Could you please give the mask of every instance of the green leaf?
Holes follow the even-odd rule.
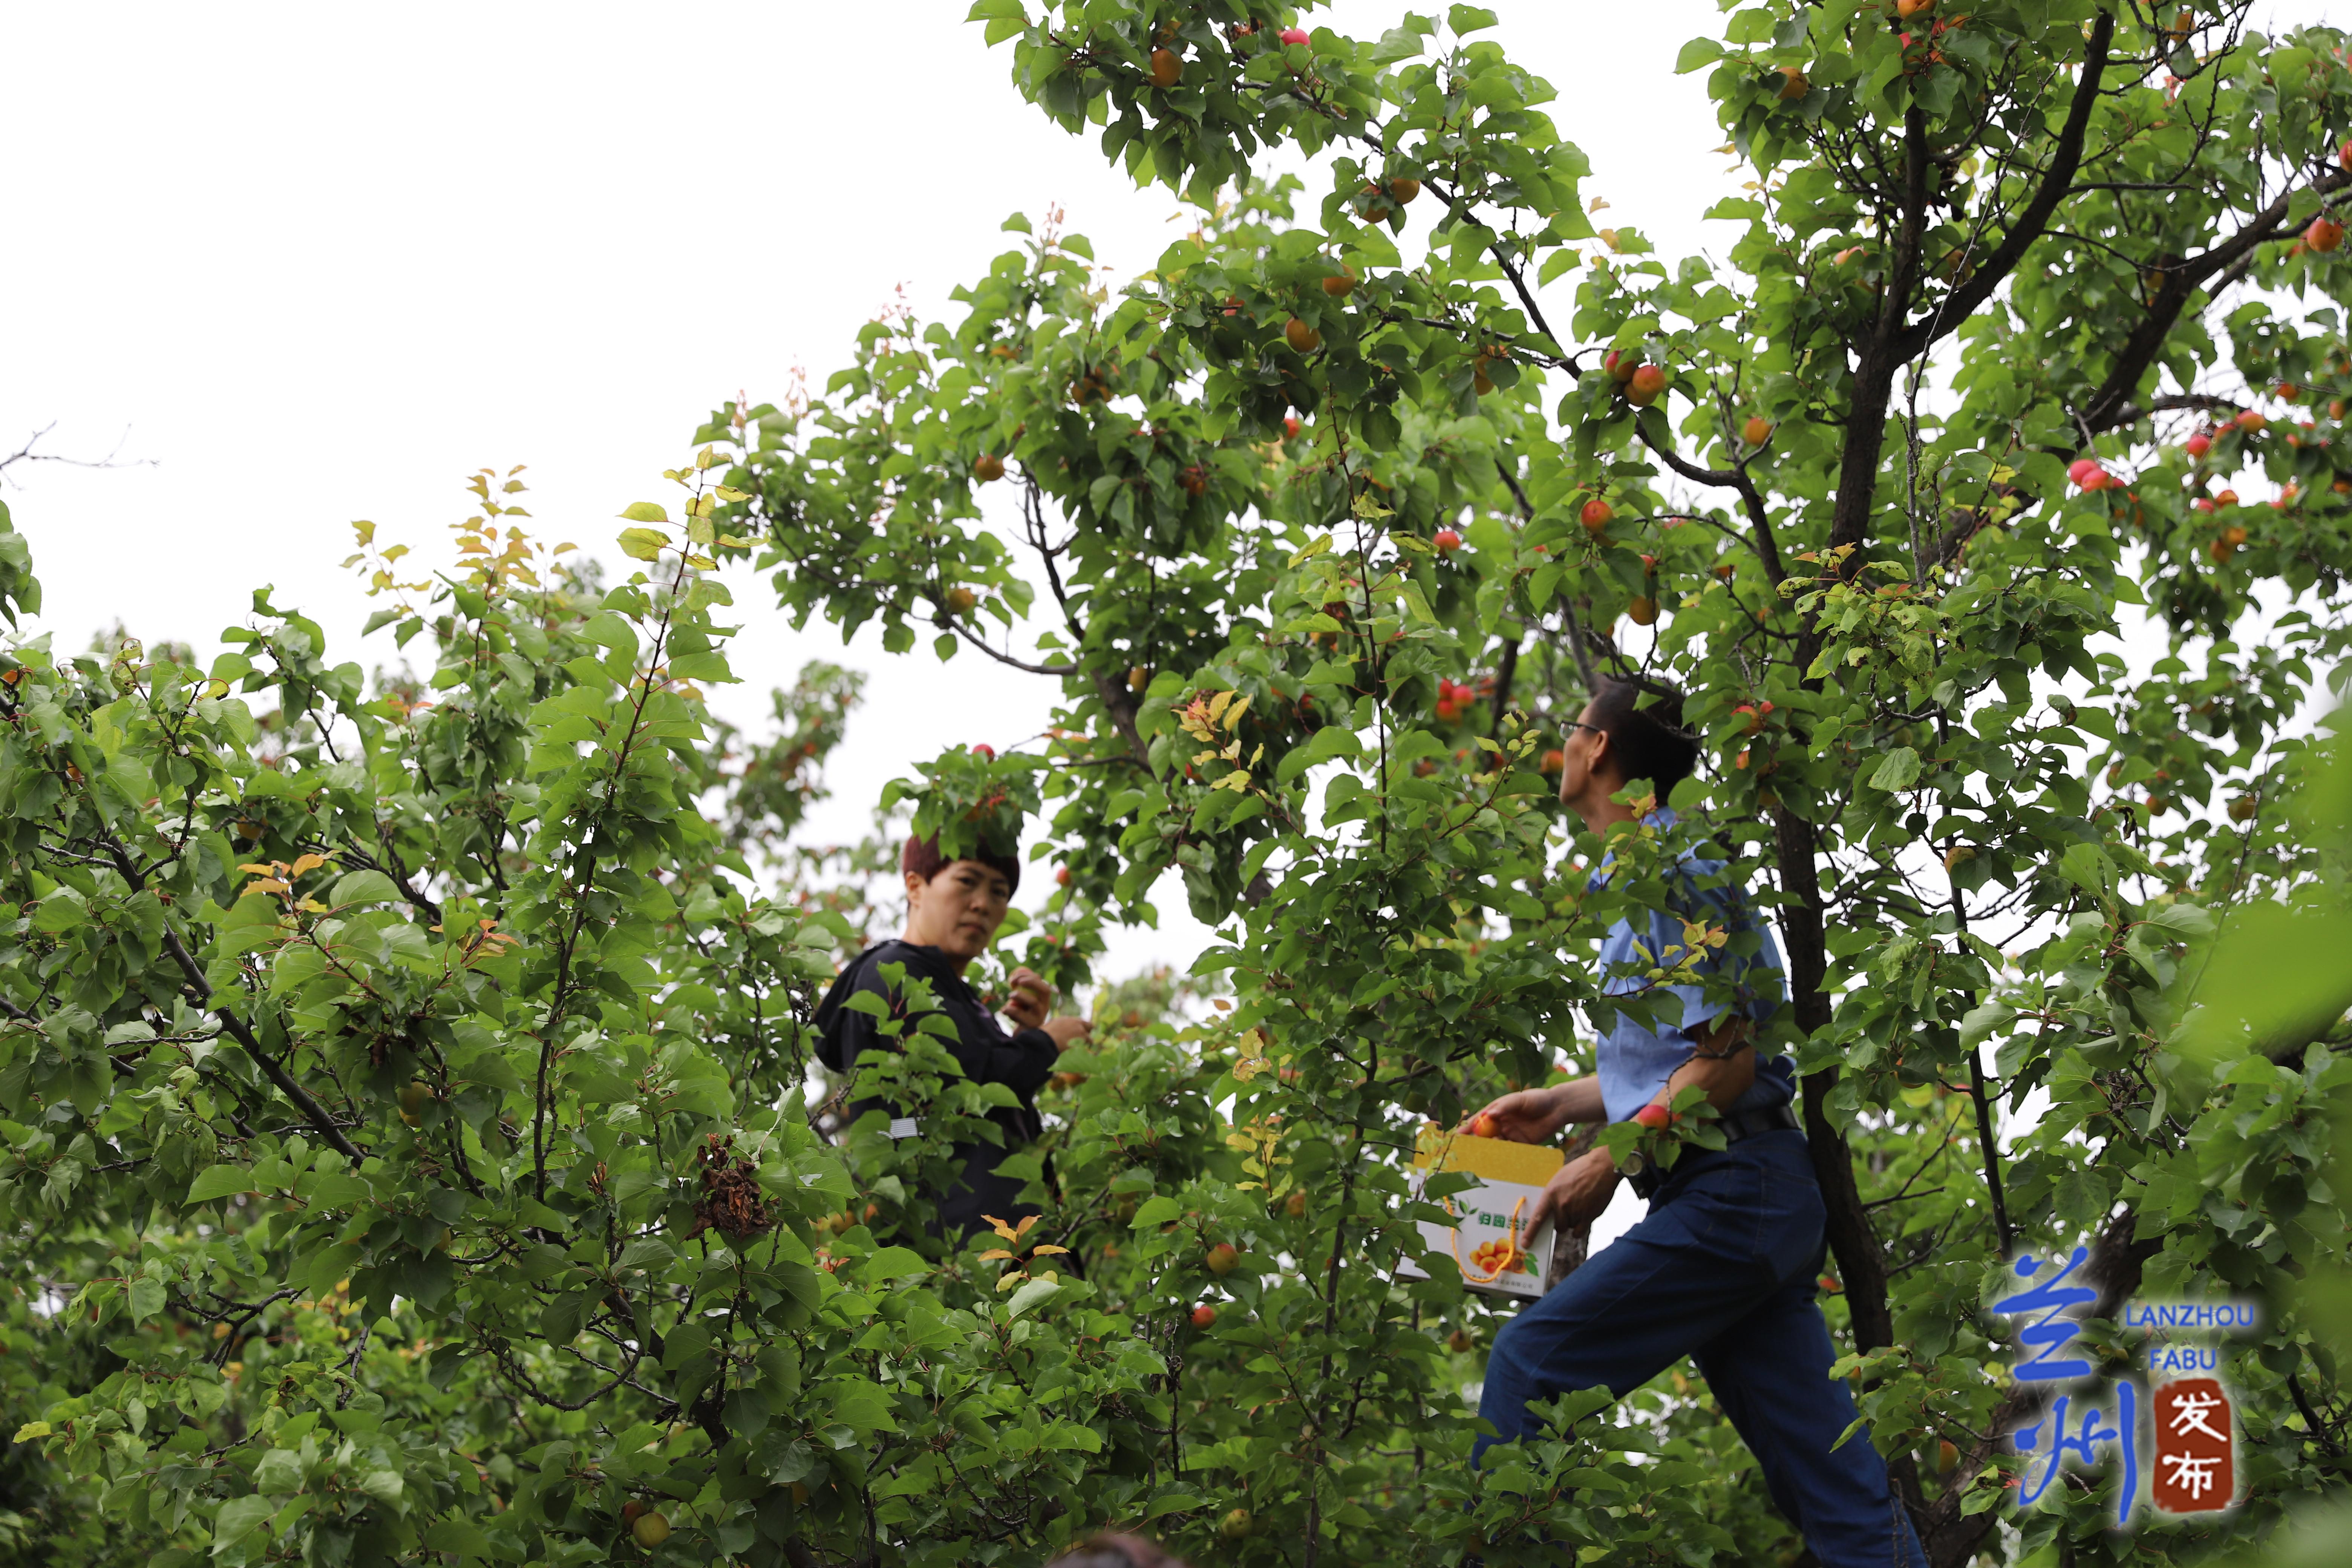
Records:
[[[1172,1196],[1159,1194],[1141,1204],[1130,1223],[1130,1228],[1139,1231],[1151,1229],[1179,1217],[1182,1211],[1181,1206]]]
[[[270,1498],[257,1493],[231,1500],[222,1505],[214,1521],[215,1552],[215,1555],[263,1527],[277,1507]]]
[[[670,543],[667,536],[651,530],[633,528],[622,531],[618,537],[618,542],[625,554],[633,559],[655,562]]]
[[[1017,1319],[1029,1310],[1060,1292],[1061,1287],[1057,1279],[1039,1277],[1028,1279],[1013,1291],[1007,1303],[1008,1318]]]
[[[930,1272],[930,1265],[917,1253],[904,1247],[892,1246],[882,1248],[865,1260],[859,1268],[859,1277],[865,1283],[877,1285],[901,1279],[922,1276]]]
[[[1887,752],[1868,781],[1872,787],[1891,793],[1910,789],[1921,773],[1921,760],[1915,750],[1904,745]]]
[[[1688,41],[1682,47],[1673,68],[1675,74],[1687,74],[1722,58],[1724,54],[1723,47],[1714,38],[1699,37]]]
[[[422,1543],[425,1551],[451,1553],[466,1558],[485,1559],[494,1555],[493,1548],[488,1536],[469,1521],[454,1516],[436,1521],[425,1534]]]
[[[2344,958],[2352,949],[2352,910],[2296,909],[2257,901],[2231,912],[2188,998],[2194,1008],[2184,1024],[2180,1047],[2187,1052],[2212,1064],[2241,1048],[2277,1050],[2314,1037],[2352,1005],[2352,967]]]
[[[660,504],[647,501],[632,502],[620,515],[623,520],[636,522],[669,522],[666,510]]]
[[[184,1202],[193,1204],[209,1201],[224,1196],[257,1191],[250,1169],[226,1164],[215,1164],[200,1173],[191,1184]]]
[[[348,873],[336,881],[327,901],[331,907],[402,901],[403,896],[390,878],[381,871],[364,869]]]

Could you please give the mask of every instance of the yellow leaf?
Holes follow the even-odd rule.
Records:
[[[666,510],[660,504],[647,501],[639,501],[629,505],[620,515],[624,520],[635,522],[668,522]]]
[[[1208,713],[1209,721],[1213,725],[1221,721],[1228,706],[1233,701],[1235,692],[1223,691],[1217,694],[1211,700]]]
[[[25,1424],[17,1431],[13,1441],[19,1444],[52,1435],[52,1426],[45,1421],[35,1421]]]
[[[656,561],[670,542],[666,535],[648,529],[634,528],[623,531],[618,537],[618,542],[624,552],[631,558],[645,561]]]
[[[1010,1259],[1015,1256],[1013,1252],[1001,1248],[992,1248],[979,1255],[979,1260],[983,1261]]]
[[[1016,1269],[1006,1271],[996,1283],[995,1289],[1000,1293],[1011,1288],[1026,1278],[1025,1271]]]
[[[1021,1219],[1014,1235],[1016,1240],[1024,1236],[1037,1223],[1040,1216],[1033,1214]]]
[[[1007,1240],[1018,1240],[1019,1233],[1003,1221],[992,1215],[983,1214],[982,1218],[988,1222],[997,1235]]]
[[[299,877],[308,871],[328,864],[325,858],[314,853],[304,853],[289,867],[287,873],[290,877]]]
[[[1034,1256],[1059,1255],[1068,1253],[1070,1249],[1057,1245],[1048,1244],[1040,1244],[1032,1249]]]
[[[1244,695],[1225,712],[1223,721],[1228,731],[1237,731],[1240,721],[1248,709],[1251,700]]]

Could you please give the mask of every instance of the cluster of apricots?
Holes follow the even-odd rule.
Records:
[[[1491,679],[1475,685],[1456,682],[1448,678],[1441,677],[1435,713],[1442,722],[1452,723],[1459,721],[1486,699],[1492,689]]]

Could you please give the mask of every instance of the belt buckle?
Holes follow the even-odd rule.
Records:
[[[1664,1173],[1649,1157],[1637,1150],[1628,1153],[1622,1171],[1635,1194],[1645,1201],[1653,1197],[1663,1184]]]

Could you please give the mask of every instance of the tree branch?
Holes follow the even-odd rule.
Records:
[[[2094,20],[2072,103],[2038,189],[1987,259],[1945,300],[1931,317],[1903,331],[1895,345],[1898,361],[1915,357],[1969,321],[2021,261],[2028,249],[2041,237],[2062,200],[2070,193],[2080,163],[2088,123],[2097,101],[2116,26],[2115,15],[2103,9]]]
[[[2259,245],[2282,237],[2297,189],[2284,191],[2226,240],[2191,258],[2160,260],[2150,267],[2161,279],[2143,318],[2131,333],[2105,382],[2084,407],[2081,421],[2094,434],[2126,426],[2146,416],[2135,410],[2130,401],[2143,376],[2155,363],[2180,317],[2205,279],[2239,265],[2250,264]],[[2352,172],[2337,169],[2324,173],[2305,187],[2325,197],[2352,185]],[[2148,409],[2236,406],[2221,400],[2203,401],[2186,394],[2151,401]]]

